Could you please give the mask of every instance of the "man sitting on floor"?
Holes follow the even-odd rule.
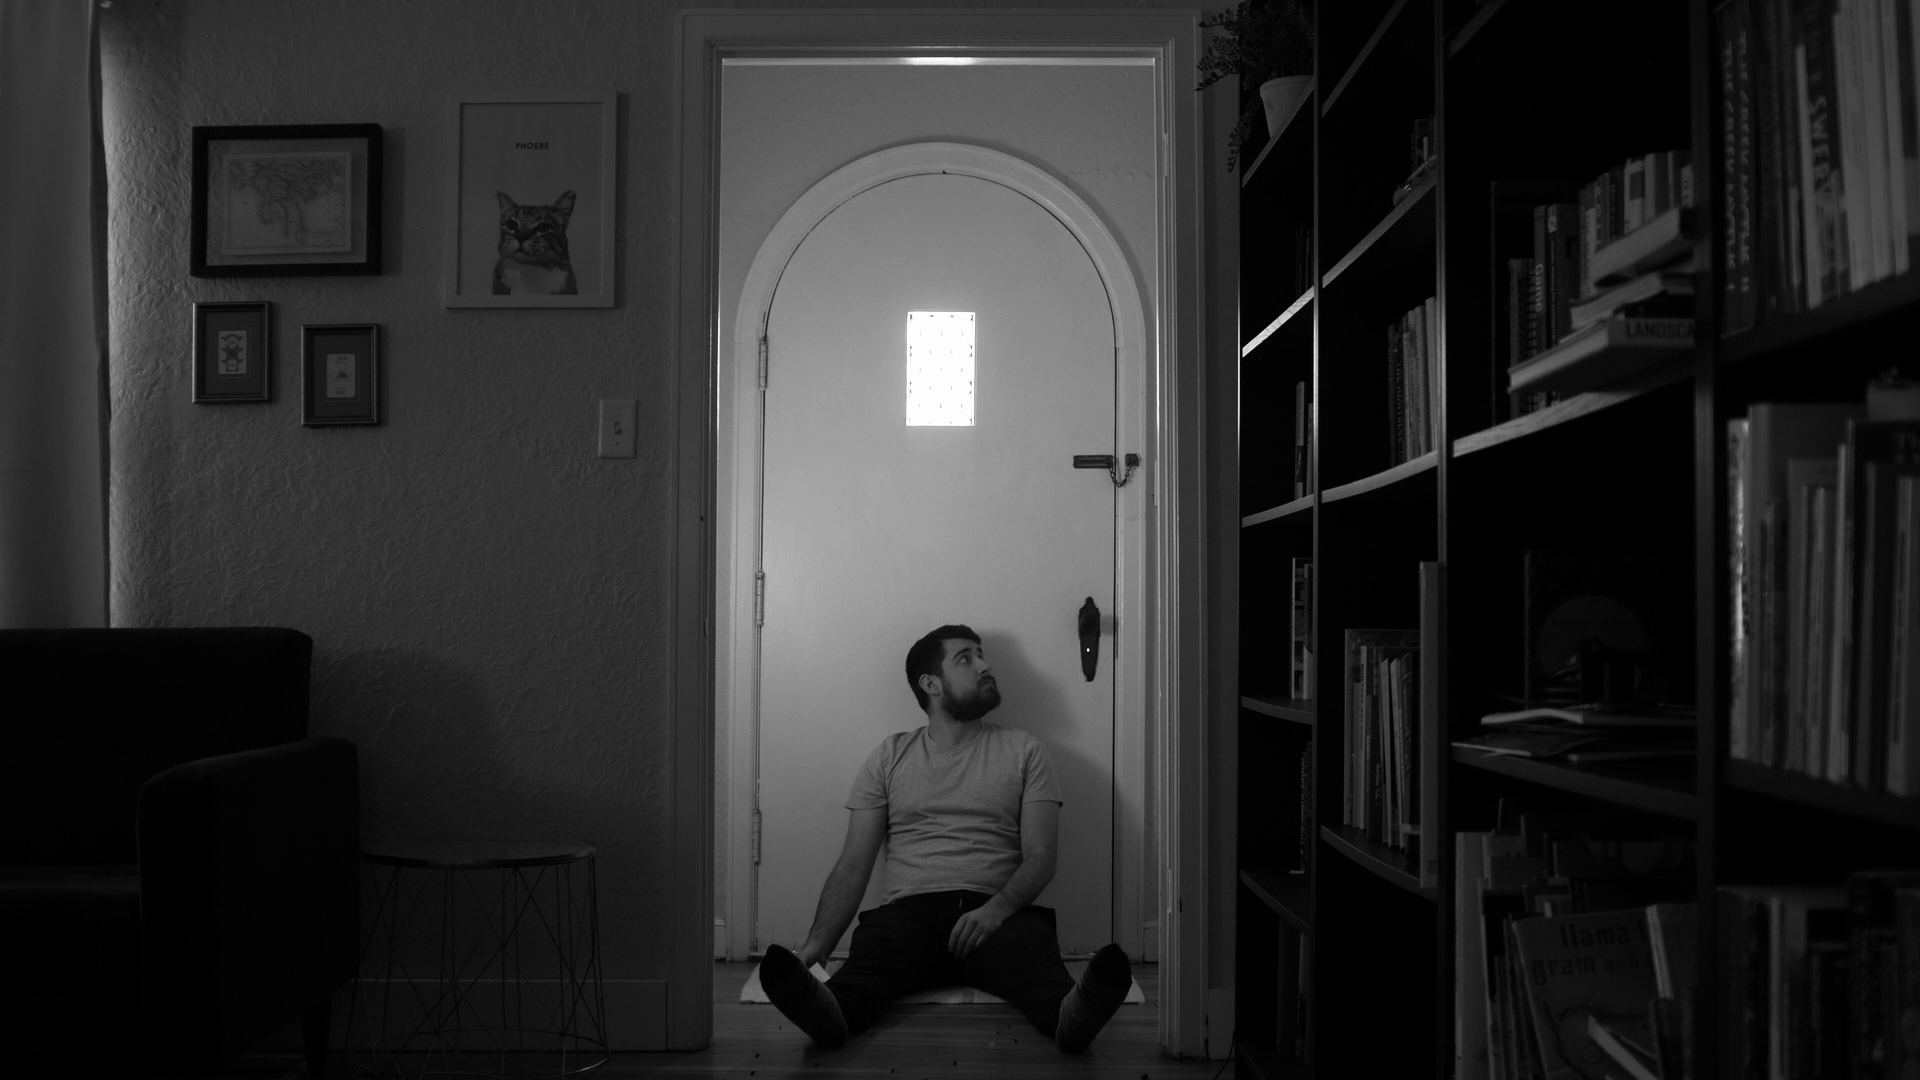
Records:
[[[1124,1000],[1133,982],[1128,958],[1116,943],[1100,948],[1077,984],[1061,962],[1052,909],[1031,904],[1053,877],[1061,797],[1047,750],[1033,735],[982,721],[1002,700],[976,633],[966,626],[946,624],[917,641],[906,656],[907,679],[928,721],[925,727],[887,737],[866,759],[849,796],[850,821],[842,852],[823,889],[808,938],[796,952],[771,944],[759,971],[770,1002],[818,1044],[834,1048],[876,1019],[891,1000],[906,994],[960,982],[1008,1000],[1066,1053],[1083,1051]],[[855,915],[883,839],[888,846],[885,904],[860,914],[846,963],[824,984],[808,971],[838,942]]]

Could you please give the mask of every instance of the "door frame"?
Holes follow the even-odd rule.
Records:
[[[759,376],[768,368],[777,379],[778,359],[765,353],[767,321],[784,270],[812,229],[834,210],[880,185],[906,177],[947,173],[981,178],[1025,196],[1060,221],[1086,251],[1109,301],[1114,333],[1116,440],[1115,454],[1145,449],[1150,397],[1147,363],[1154,351],[1136,270],[1095,210],[1056,177],[1028,161],[988,147],[954,142],[925,142],[888,147],[855,160],[817,182],[787,209],[763,241],[745,277],[732,335],[720,351],[718,385],[732,422],[721,424],[716,529],[721,559],[716,632],[716,730],[721,734],[716,771],[729,775],[727,834],[721,846],[727,902],[725,922],[715,925],[716,953],[736,961],[749,958],[758,898],[753,856],[758,834],[759,719],[757,713],[761,636],[756,617],[756,576],[762,565],[765,388]],[[1141,895],[1145,884],[1146,832],[1147,634],[1132,627],[1148,625],[1146,482],[1118,488],[1112,526],[1115,551],[1112,645],[1114,752],[1113,893],[1107,916],[1120,944],[1133,955],[1157,959],[1157,944],[1146,931]]]
[[[1207,507],[1204,368],[1207,354],[1201,97],[1189,88],[1199,37],[1197,10],[975,12],[868,9],[860,11],[685,11],[679,14],[675,120],[677,273],[674,290],[672,522],[672,692],[666,940],[668,1048],[697,1049],[711,1042],[714,889],[716,744],[731,732],[717,724],[723,691],[717,663],[737,621],[731,568],[718,566],[719,410],[737,403],[727,383],[735,343],[719,324],[718,225],[719,77],[724,57],[866,53],[951,55],[958,51],[1056,55],[1075,51],[1150,56],[1157,67],[1160,124],[1158,309],[1144,360],[1151,384],[1142,443],[1145,661],[1134,665],[1144,683],[1156,799],[1146,815],[1156,841],[1161,1044],[1173,1054],[1225,1056],[1223,1040],[1207,1040],[1209,986],[1231,985],[1231,969],[1210,972],[1208,940],[1209,878],[1206,837],[1208,813]]]

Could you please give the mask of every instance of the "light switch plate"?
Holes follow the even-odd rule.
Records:
[[[601,399],[599,403],[599,426],[598,455],[603,458],[634,458],[636,454],[635,428],[637,415],[636,399]]]

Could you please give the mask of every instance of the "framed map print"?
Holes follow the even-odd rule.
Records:
[[[616,93],[600,91],[579,93],[457,94],[451,102],[450,126],[455,157],[449,172],[445,307],[543,307],[604,308],[614,306],[615,227]]]
[[[268,402],[271,392],[271,350],[270,303],[262,302],[198,302],[193,305],[192,401],[196,403]]]
[[[202,277],[380,274],[382,128],[376,124],[194,127],[193,136],[191,274]]]

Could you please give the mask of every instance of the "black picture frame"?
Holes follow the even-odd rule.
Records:
[[[192,401],[197,404],[264,403],[271,400],[272,374],[271,303],[264,301],[243,302],[197,302],[193,304]]]
[[[316,125],[197,126],[192,129],[192,185],[190,271],[196,277],[375,275],[381,273],[383,129],[377,123]],[[285,194],[290,183],[313,190],[311,197],[295,201]]]
[[[309,427],[380,424],[380,326],[374,323],[303,325],[301,329],[302,375],[302,424]]]

